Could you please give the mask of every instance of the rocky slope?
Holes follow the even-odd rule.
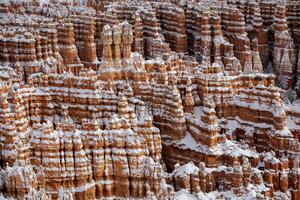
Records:
[[[300,199],[300,194],[300,75],[299,29],[300,1],[241,0],[187,1],[114,1],[76,0],[22,1],[6,0],[0,2],[0,178],[1,199],[135,199]]]

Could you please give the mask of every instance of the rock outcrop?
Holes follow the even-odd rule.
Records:
[[[0,198],[25,199],[123,199],[197,199],[216,198],[291,199],[296,200],[300,198],[299,164],[300,154],[300,137],[299,24],[299,1],[290,0],[285,3],[267,0],[257,1],[252,0],[174,1],[155,0],[147,1],[90,1],[20,1],[8,0],[0,3]]]

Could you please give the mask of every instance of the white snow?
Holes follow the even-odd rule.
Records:
[[[195,196],[191,194],[185,189],[183,189],[179,190],[179,191],[175,193],[175,200],[197,200],[199,199]]]
[[[196,166],[195,166],[193,162],[190,162],[186,164],[178,167],[174,169],[173,174],[178,177],[183,177],[188,176],[192,174],[198,174],[199,170],[200,169]]]
[[[268,190],[264,185],[265,184],[259,185],[257,185],[249,184],[247,188],[245,188],[243,192],[242,190],[242,195],[240,196],[235,195],[232,190],[219,192],[221,191],[214,191],[207,193],[199,192],[201,193],[195,194],[190,194],[187,190],[183,189],[180,190],[175,193],[175,199],[178,200],[211,200],[220,199],[241,200],[255,200],[259,197],[263,198],[263,196],[261,196],[262,192]],[[285,197],[284,199],[289,195],[282,193],[276,195],[280,196]]]
[[[185,136],[182,141],[182,145],[183,144],[187,146],[191,149],[196,149],[198,145],[199,145],[191,135],[190,132],[187,131]]]

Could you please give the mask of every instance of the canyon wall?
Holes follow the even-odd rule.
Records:
[[[9,199],[167,199],[207,199],[211,198],[300,199],[300,174],[299,170],[300,144],[299,40],[299,1],[290,0],[285,3],[264,0],[192,1],[64,1],[60,0],[40,1],[6,1],[0,2],[0,167],[1,179],[0,183],[1,197]]]

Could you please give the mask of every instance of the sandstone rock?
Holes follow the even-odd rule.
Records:
[[[299,86],[294,87],[298,74],[296,50],[299,46],[297,17],[299,12],[298,2],[290,0],[286,4],[265,0],[257,2],[253,0],[205,1],[103,1],[52,1],[48,2],[28,1],[8,1],[0,3],[0,97],[0,158],[1,176],[0,187],[3,197],[21,199],[105,199],[114,198],[159,199],[166,200],[186,196],[191,199],[195,196],[205,199],[212,195],[217,199],[230,195],[234,198],[280,199],[299,199],[299,190],[300,115],[298,98]],[[270,72],[273,67],[275,75],[262,73]],[[275,87],[275,80],[281,88]]]
[[[285,8],[281,6],[277,6],[276,9],[275,18],[275,22],[273,26],[274,36],[274,45],[273,58],[273,62],[275,73],[277,73],[279,77],[278,76],[279,85],[285,89],[289,88],[291,86],[293,77],[293,73],[295,66],[295,59],[294,45],[291,36],[289,35],[287,23],[285,17]]]
[[[75,45],[74,30],[73,25],[70,21],[63,22],[59,25],[58,30],[58,38],[60,53],[62,56],[67,71],[76,74],[78,74],[81,69],[83,68],[83,64],[81,64],[81,62],[78,56],[78,52]]]

